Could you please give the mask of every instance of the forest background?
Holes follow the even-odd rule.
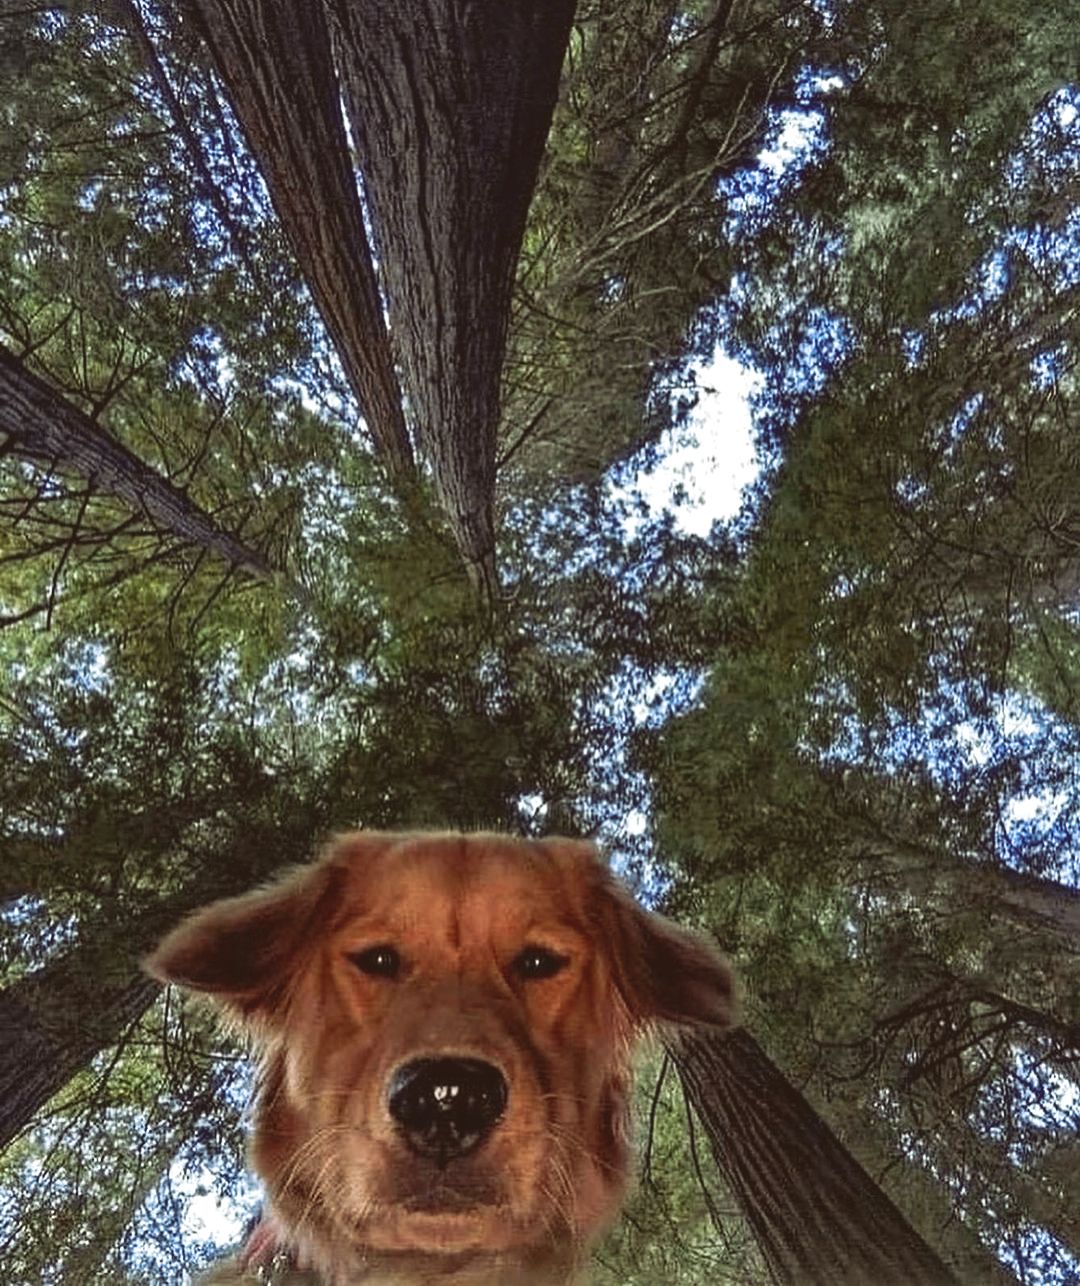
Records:
[[[596,835],[647,901],[717,937],[744,980],[746,1031],[700,1060],[659,1045],[642,1067],[639,1191],[594,1265],[600,1284],[836,1281],[799,1262],[815,1229],[776,1196],[801,1184],[871,1262],[876,1229],[846,1208],[836,1168],[851,1158],[956,1280],[1080,1283],[1080,512],[1077,357],[1080,268],[1080,30],[1066,0],[566,0],[470,7],[430,0],[424,12],[386,0],[293,5],[281,0],[0,1],[0,1133],[0,1240],[9,1282],[172,1283],[223,1248],[255,1201],[242,1167],[243,1057],[206,1018],[141,975],[137,960],[183,912],[304,857],[335,827],[453,826]],[[751,410],[760,470],[737,515],[695,533],[639,484],[688,427],[716,454],[731,426],[694,413],[718,352],[752,374]],[[838,1151],[797,1150],[819,1117]]]

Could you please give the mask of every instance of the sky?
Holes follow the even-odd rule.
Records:
[[[669,431],[661,437],[659,461],[653,469],[643,469],[626,481],[627,488],[638,488],[655,512],[671,509],[679,529],[689,534],[706,535],[714,521],[734,518],[740,507],[744,488],[755,481],[761,467],[754,444],[749,396],[758,381],[756,376],[718,348],[709,364],[693,368],[700,395],[697,406],[684,427]]]

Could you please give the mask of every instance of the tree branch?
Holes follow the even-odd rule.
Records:
[[[0,344],[0,432],[7,433],[14,454],[37,463],[46,460],[88,479],[99,489],[118,498],[168,532],[186,542],[206,548],[240,570],[268,580],[275,571],[259,552],[217,526],[209,515],[172,484],[34,374],[9,351]]]

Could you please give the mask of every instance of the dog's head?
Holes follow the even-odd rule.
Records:
[[[340,838],[320,860],[270,887],[207,907],[172,932],[147,963],[156,977],[211,996],[255,1037],[263,1066],[251,1157],[285,1226],[327,1263],[359,1250],[437,1255],[526,1251],[559,1242],[584,1245],[611,1220],[626,1184],[627,1053],[635,1033],[652,1022],[730,1024],[734,988],[729,965],[704,942],[640,908],[610,875],[588,843],[559,839],[535,842],[492,835],[358,833]]]

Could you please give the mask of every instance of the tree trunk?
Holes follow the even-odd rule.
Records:
[[[472,580],[488,600],[496,594],[494,519],[495,444],[511,290],[527,214],[556,98],[576,0],[493,0],[464,6],[457,0],[431,0],[421,8],[391,0],[326,0],[325,5],[287,0],[185,0],[205,37],[378,447],[397,472],[406,472],[411,459],[389,339],[345,137],[326,21],[330,18],[370,215],[377,234],[379,266],[412,421],[432,469],[438,497]]]
[[[994,902],[1018,917],[1030,921],[1039,927],[1052,930],[1070,939],[1080,950],[1080,890],[1054,881],[1031,876],[1003,867],[986,869],[989,880],[995,885]]]
[[[5,446],[13,455],[39,463],[45,462],[88,479],[93,485],[147,515],[157,526],[184,541],[211,551],[236,567],[260,577],[269,578],[274,571],[261,554],[215,524],[212,518],[177,488],[120,443],[82,411],[64,399],[5,348],[0,345],[0,432],[9,435]]]
[[[387,329],[348,148],[326,22],[320,0],[184,0],[204,36],[270,194],[376,446],[395,477],[411,476],[413,463]]]
[[[789,1286],[942,1286],[956,1281],[944,1263],[926,1243],[744,1029],[713,1033],[700,1028],[672,1041],[669,1048],[692,1104],[705,1126],[718,1167],[751,1226],[775,1280]]]
[[[471,575],[488,596],[495,591],[494,522],[495,443],[511,292],[528,210],[550,124],[575,7],[575,0],[430,0],[421,6],[390,0],[325,0],[372,220],[392,326],[418,436],[431,462],[440,500]]]
[[[1080,952],[1080,890],[1054,881],[1032,876],[989,862],[967,861],[943,849],[926,847],[909,842],[876,836],[855,846],[854,857],[871,875],[881,872],[900,879],[906,889],[923,897],[938,897],[955,907],[980,906],[992,915],[1004,917],[1032,930],[1048,931],[1066,940],[1073,950]]]
[[[93,947],[78,947],[43,969],[29,974],[0,993],[0,1149],[6,1147],[25,1127],[35,1114],[100,1050],[116,1043],[150,1006],[158,992],[158,984],[140,973],[130,960],[121,968],[102,971],[100,953]]]
[[[22,977],[0,992],[0,1150],[7,1145],[68,1080],[102,1050],[114,1045],[147,1009],[159,991],[159,984],[142,973],[140,960],[189,912],[215,900],[246,891],[294,857],[305,853],[327,822],[321,810],[293,803],[288,825],[276,815],[272,825],[238,817],[233,836],[186,871],[181,887],[154,900],[129,901],[84,927],[79,942],[40,969]]]

